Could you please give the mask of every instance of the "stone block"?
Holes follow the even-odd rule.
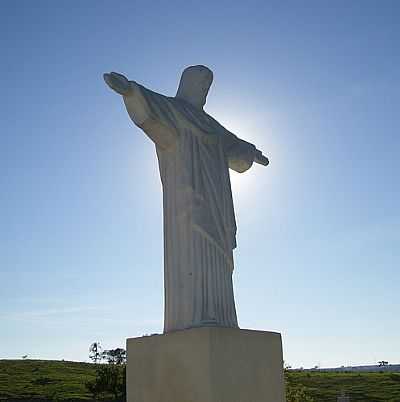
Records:
[[[173,332],[166,334],[127,339],[127,402],[285,402],[281,335],[279,333],[216,327],[202,327]]]

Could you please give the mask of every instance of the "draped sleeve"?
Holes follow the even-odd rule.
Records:
[[[219,132],[222,133],[222,139],[225,156],[226,156],[229,168],[238,172],[242,173],[248,170],[252,165],[254,161],[256,151],[256,147],[254,145],[239,138],[228,130],[218,123],[220,129]]]
[[[179,133],[177,112],[170,98],[152,91],[133,81],[130,82],[133,89],[132,93],[127,96],[123,96],[124,102],[128,113],[133,122],[146,133],[149,138],[158,146],[162,149],[169,149],[175,145]]]

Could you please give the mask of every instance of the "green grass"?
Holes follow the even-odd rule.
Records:
[[[0,400],[15,399],[79,400],[91,400],[91,396],[86,390],[84,383],[95,376],[95,364],[61,361],[25,360],[0,360]],[[351,398],[351,402],[400,402],[400,373],[348,373],[296,372],[292,371],[287,374],[291,386],[304,386],[308,394],[314,398],[315,402],[334,402],[343,389]]]
[[[49,399],[53,400],[64,399],[81,399],[79,400],[91,399],[91,395],[87,391],[85,387],[85,382],[95,377],[95,364],[63,361],[25,360],[0,360],[0,400],[13,398],[18,399]]]
[[[317,402],[337,402],[337,396],[341,394],[341,391],[345,391],[347,396],[350,396],[350,401],[369,402],[400,402],[400,373],[381,372],[370,373],[366,372],[362,373],[347,372],[296,372],[292,371],[287,374],[289,382],[293,386],[302,386],[306,387],[307,393]]]

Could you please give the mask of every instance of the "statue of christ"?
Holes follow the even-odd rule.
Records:
[[[206,326],[238,327],[233,291],[232,276],[234,266],[233,250],[236,246],[236,227],[229,172],[229,168],[241,173],[249,169],[254,162],[264,165],[268,165],[268,159],[254,146],[231,133],[203,110],[213,78],[212,70],[199,65],[186,68],[183,72],[176,97],[168,97],[152,91],[118,73],[104,73],[104,80],[113,90],[122,95],[128,114],[133,121],[155,143],[163,191],[164,253],[164,312],[164,333],[188,328]]]

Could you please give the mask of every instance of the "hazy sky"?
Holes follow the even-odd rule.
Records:
[[[87,360],[89,343],[99,340],[105,348],[124,346],[126,338],[162,331],[163,309],[162,226],[162,196],[154,145],[129,119],[120,98],[103,83],[102,72],[119,71],[151,89],[174,96],[184,66],[204,63],[214,71],[214,83],[205,109],[238,136],[257,145],[272,161],[267,168],[256,165],[243,175],[233,174],[233,187],[238,227],[238,247],[235,254],[234,282],[239,324],[243,328],[279,331],[283,337],[285,361],[293,366],[328,366],[371,363],[381,360],[400,363],[400,249],[399,182],[400,126],[400,1],[391,1],[173,1],[0,1],[1,82],[0,139],[0,358],[18,358],[25,354],[33,358]]]

